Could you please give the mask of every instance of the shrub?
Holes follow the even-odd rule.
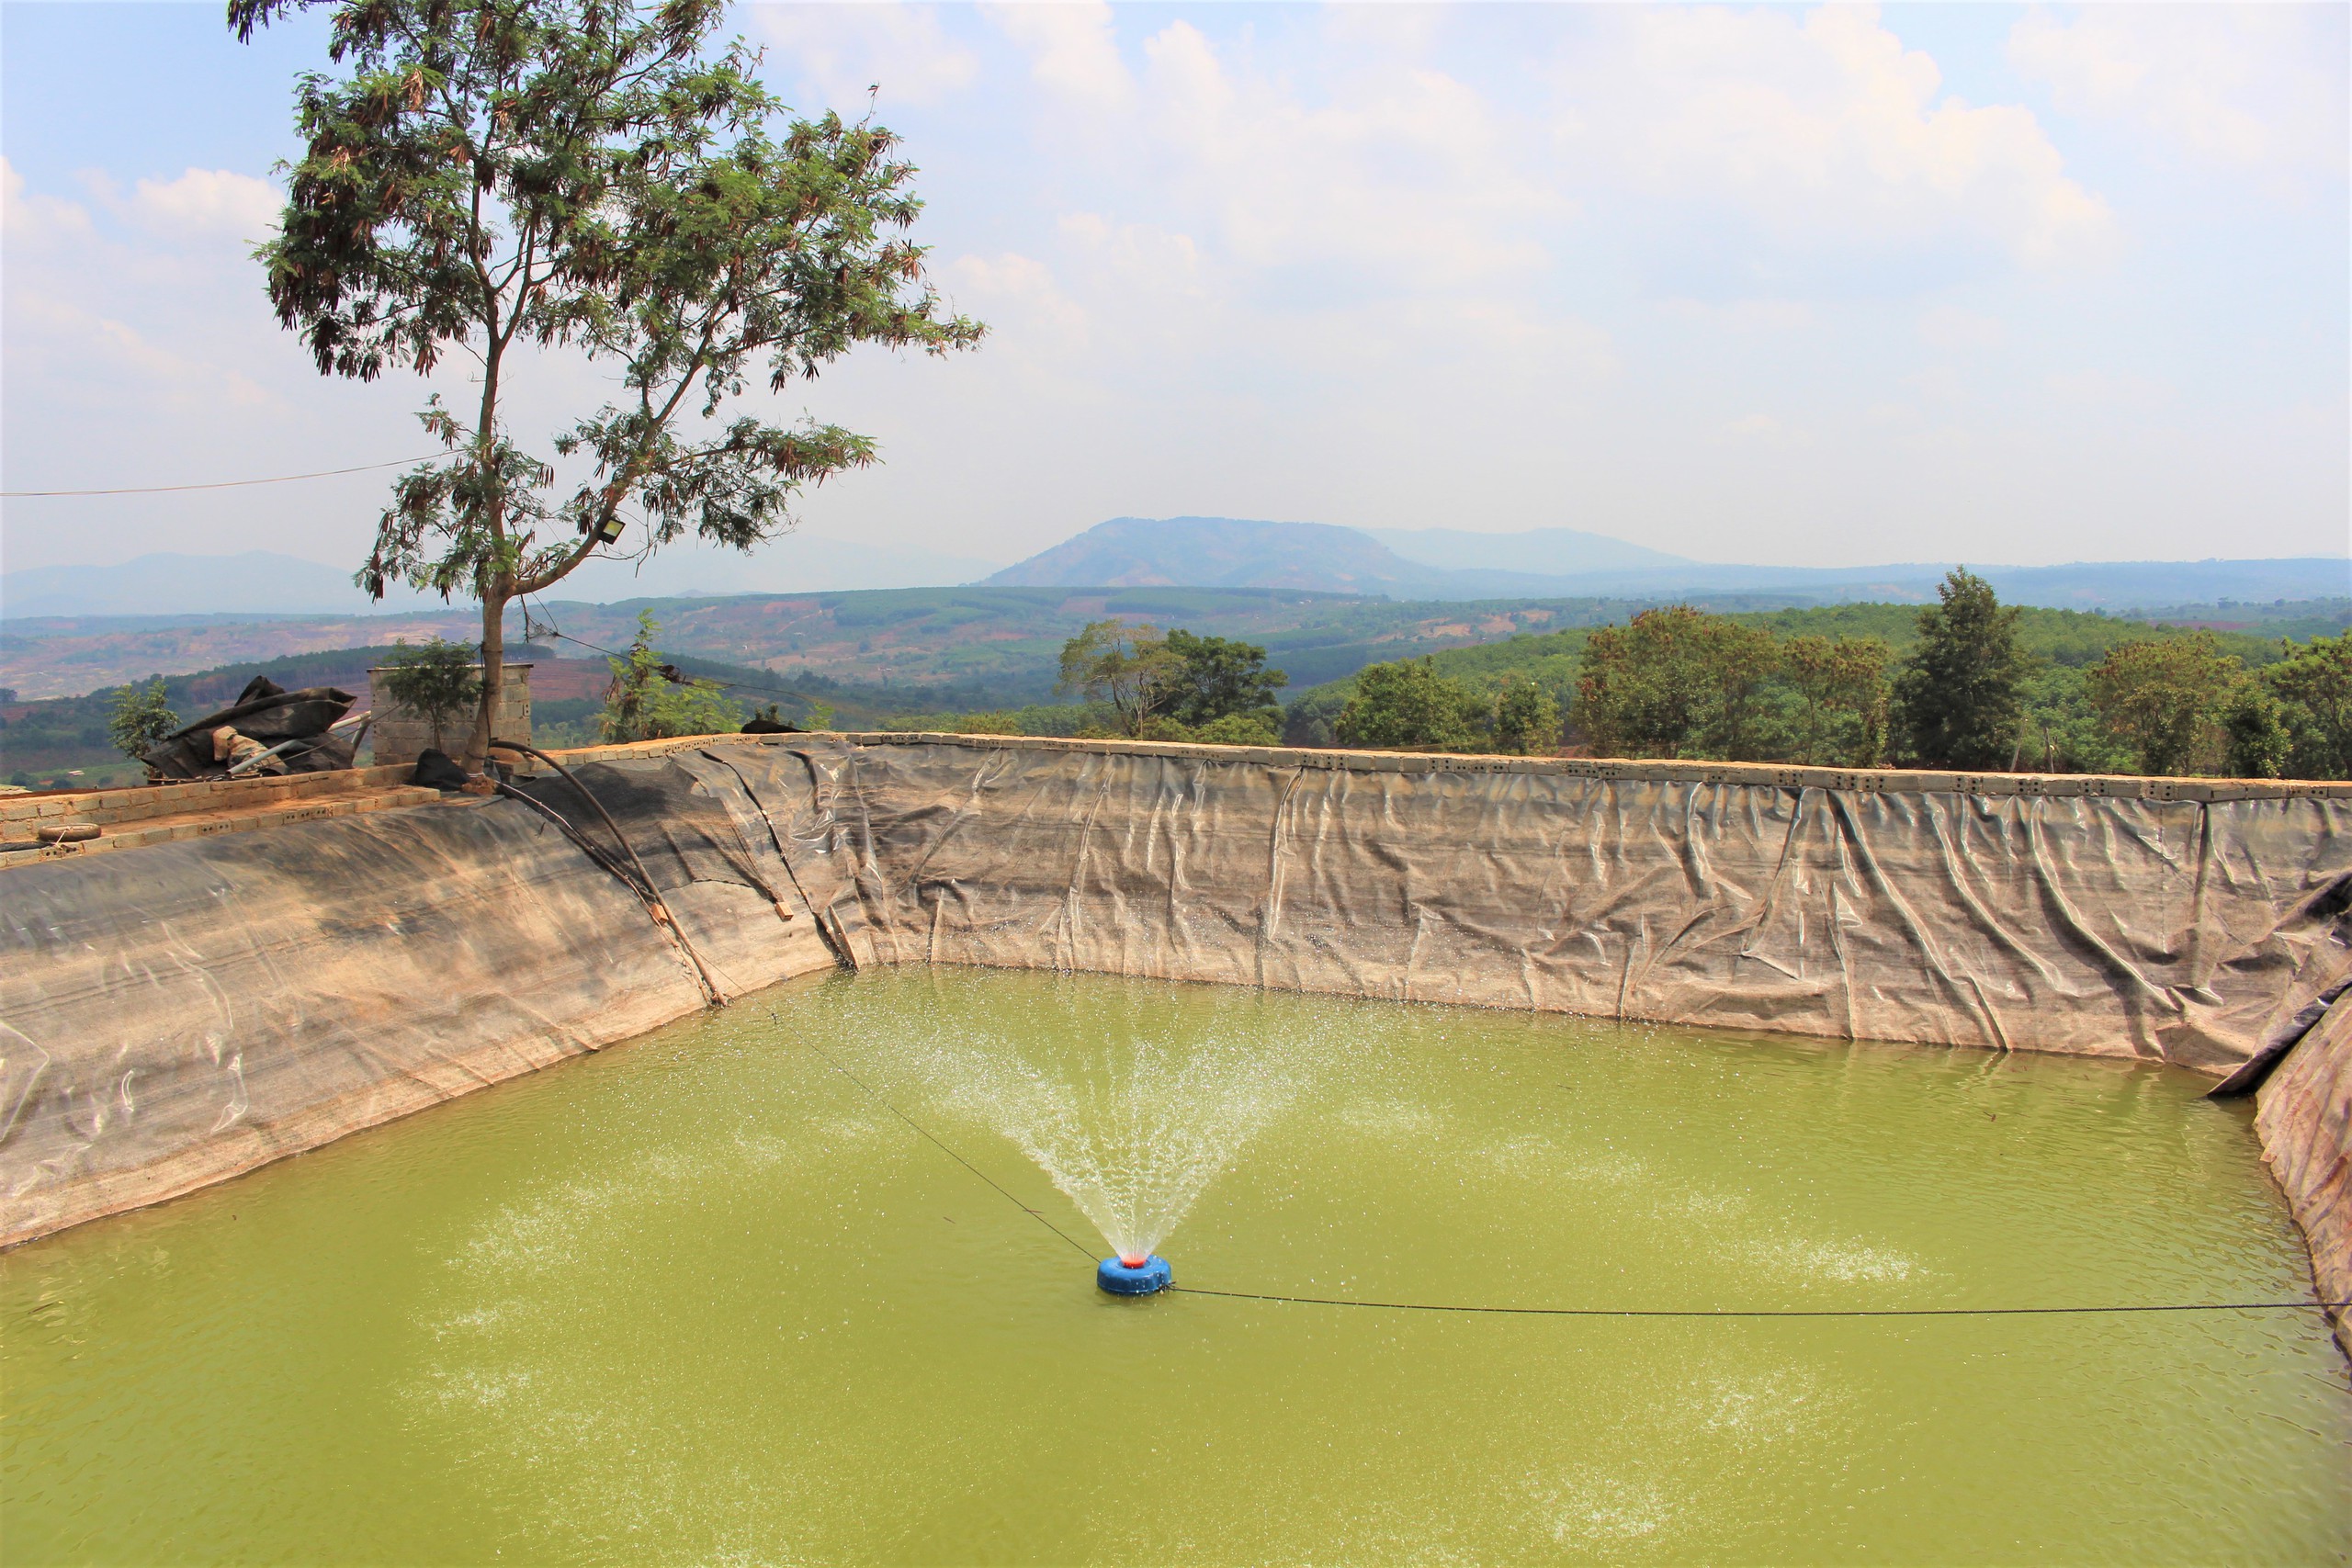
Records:
[[[476,650],[466,645],[448,643],[437,636],[413,649],[402,642],[395,649],[381,683],[385,693],[397,705],[424,718],[432,729],[434,749],[447,751],[444,728],[458,715],[474,706],[481,694],[481,678],[476,663]]]
[[[610,743],[732,732],[742,723],[741,705],[726,697],[717,683],[692,680],[663,660],[650,644],[659,628],[650,611],[640,612],[639,630],[626,656],[607,660],[612,672],[601,721],[602,739]]]
[[[1225,714],[1193,728],[1189,739],[1201,743],[1244,746],[1273,746],[1281,743],[1275,722],[1276,712],[1269,707],[1249,711]]]
[[[156,674],[149,683],[125,685],[113,703],[106,734],[119,750],[136,760],[182,728],[181,723],[166,699],[164,678]]]

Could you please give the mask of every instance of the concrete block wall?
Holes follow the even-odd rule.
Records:
[[[432,726],[424,716],[393,703],[384,683],[390,669],[376,666],[368,671],[374,716],[368,737],[376,764],[411,764],[423,750],[435,745]],[[527,662],[508,662],[503,667],[503,691],[494,724],[495,738],[527,742],[531,739],[530,675],[534,665]],[[453,754],[461,750],[468,737],[470,716],[459,716],[444,728],[439,749]]]

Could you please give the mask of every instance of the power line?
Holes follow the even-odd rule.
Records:
[[[426,461],[441,454],[433,454],[423,457],[394,460],[336,469],[259,479],[204,483],[101,489],[0,491],[1,498],[77,497],[158,493],[247,487],[338,476]]]
[[[661,670],[665,679],[675,684],[702,683],[733,691],[742,691],[791,697],[800,701],[832,706],[831,700],[819,694],[794,689],[722,681],[713,678],[686,676],[673,665],[663,665]],[[539,633],[581,646],[614,659],[626,659],[630,656],[560,631],[543,605],[536,614],[525,601],[526,641],[531,640]]]

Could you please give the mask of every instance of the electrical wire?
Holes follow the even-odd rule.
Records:
[[[1167,1293],[1280,1303],[1427,1313],[1594,1318],[1740,1319],[1826,1319],[2087,1315],[2250,1311],[2339,1311],[2352,1306],[2352,1302],[2302,1301],[2025,1306],[1848,1309],[1823,1308],[1738,1309],[1563,1307],[1438,1303],[1319,1297],[1170,1285]],[[1095,1255],[894,1105],[810,1041],[808,1048],[879,1105],[1089,1259]]]
[[[0,498],[79,497],[158,493],[237,488],[296,481],[375,470],[428,461],[441,453],[422,457],[401,459],[342,468],[268,478],[203,483],[99,489],[0,491]]]
[[[791,697],[805,702],[835,705],[819,694],[794,689],[721,681],[710,678],[686,676],[673,665],[664,664],[660,671],[665,680],[678,685],[701,684],[733,691],[741,691]],[[526,643],[541,634],[586,648],[613,659],[626,659],[630,656],[560,631],[543,604],[536,615],[525,602],[526,625],[525,637]]]

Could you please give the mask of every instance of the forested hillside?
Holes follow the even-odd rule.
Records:
[[[2199,742],[2177,741],[2206,771],[2225,771],[2222,703],[2238,678],[2264,671],[2347,624],[2343,601],[2324,601],[2245,615],[2262,631],[2168,624],[2033,607],[2008,609],[2019,653],[2023,717],[2005,764],[2030,771],[2115,773],[2189,771],[2184,766],[2150,767],[2146,741],[2113,716],[2129,699],[2116,685],[2136,669],[2154,671],[2140,678],[2204,682],[2211,713]],[[1910,605],[1857,604],[1697,617],[1751,634],[1721,641],[1720,669],[1680,671],[1686,685],[1733,690],[1746,717],[1736,743],[1694,724],[1679,753],[1863,763],[1901,760],[1901,745],[1885,728],[1891,681],[1920,638],[1921,611]],[[1593,639],[1617,639],[1618,632],[1581,626],[1435,653],[1419,661],[1430,673],[1488,703],[1516,681],[1540,688],[1557,707],[1568,748],[1608,754],[1657,754],[1658,750],[1614,746],[1599,717],[1608,693],[1594,691]],[[1285,711],[1284,739],[1298,745],[1347,744],[1343,716],[1363,683],[1361,673],[1298,694]],[[1873,670],[1840,746],[1821,743],[1823,705],[1836,706],[1837,659],[1866,650]],[[2165,649],[2157,658],[2128,659],[2118,651],[2143,647]],[[1872,701],[1883,710],[1874,718],[1860,710]]]

